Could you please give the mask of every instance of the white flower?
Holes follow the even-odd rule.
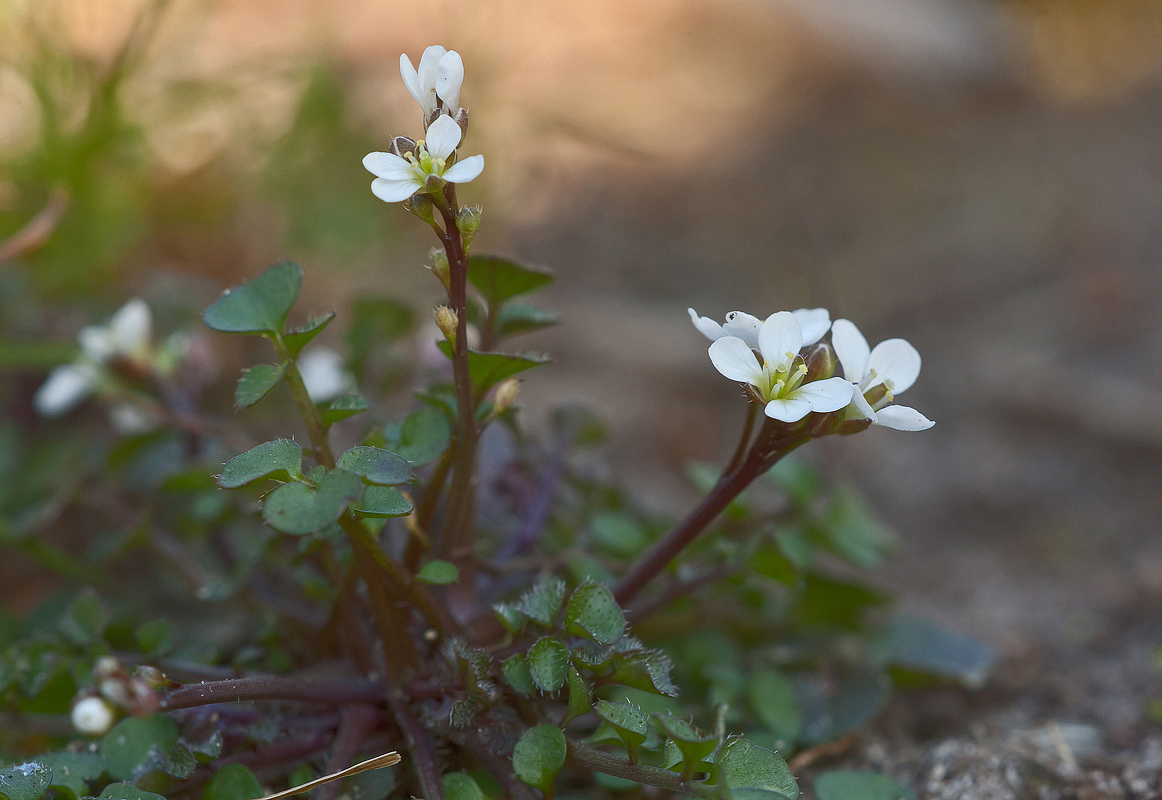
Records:
[[[312,348],[301,355],[296,362],[311,401],[318,403],[327,401],[356,390],[356,383],[353,375],[344,368],[342,356],[336,351],[322,346]]]
[[[700,317],[692,307],[687,310],[692,322],[699,331],[710,340],[714,341],[725,336],[734,336],[740,338],[753,349],[758,349],[758,335],[762,322],[757,318],[740,311],[734,311],[727,314],[725,323],[721,325],[708,317]],[[803,308],[791,312],[800,324],[803,336],[803,346],[815,344],[827,333],[831,325],[828,309],[821,308],[807,309]]]
[[[105,375],[104,364],[116,358],[122,358],[147,367],[151,356],[151,313],[147,304],[139,298],[133,298],[114,314],[106,326],[87,326],[77,333],[82,355],[75,362],[54,369],[34,397],[34,406],[40,415],[54,418],[67,412],[98,388]]]
[[[78,702],[73,708],[71,715],[71,720],[74,727],[78,732],[86,735],[97,736],[105,734],[111,727],[114,720],[114,711],[105,700],[97,697],[86,697]]]
[[[405,53],[400,55],[400,72],[406,87],[423,109],[425,124],[439,106],[438,100],[443,100],[443,109],[454,116],[459,109],[459,97],[464,75],[462,59],[456,51],[448,51],[439,44],[427,47],[421,57],[418,71]]]
[[[852,382],[855,387],[851,404],[862,418],[871,419],[874,424],[899,430],[916,431],[932,427],[935,423],[911,407],[890,404],[896,395],[901,394],[915,383],[921,368],[921,357],[914,347],[904,339],[894,338],[879,343],[874,349],[870,349],[867,340],[853,323],[845,319],[835,320],[832,329],[832,344],[842,367],[844,378]]]
[[[450,117],[442,115],[427,129],[427,140],[418,142],[414,153],[407,153],[405,157],[383,152],[372,152],[363,159],[364,167],[377,176],[372,185],[373,194],[386,202],[400,202],[427,188],[429,177],[436,176],[438,187],[444,183],[469,183],[481,174],[484,164],[484,155],[471,156],[449,165],[449,159],[459,145],[462,135],[459,125]]]
[[[762,362],[757,358],[751,345],[738,336],[726,335],[716,339],[709,348],[709,354],[716,369],[727,378],[750,384],[765,404],[766,416],[785,422],[796,422],[811,412],[832,412],[843,408],[851,402],[853,386],[845,379],[835,378],[803,383],[808,369],[798,354],[804,339],[801,325],[793,313],[784,311],[770,315],[757,332],[757,344],[762,356]]]

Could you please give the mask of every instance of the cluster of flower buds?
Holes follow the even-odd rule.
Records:
[[[712,342],[708,351],[715,368],[726,377],[744,384],[751,398],[764,406],[765,416],[786,423],[797,423],[813,412],[832,415],[828,432],[855,433],[873,424],[906,431],[924,430],[935,424],[913,408],[893,404],[894,397],[912,386],[920,373],[921,357],[911,344],[900,338],[886,340],[872,349],[856,326],[845,318],[832,322],[826,308],[776,312],[763,321],[740,311],[731,312],[723,325],[688,309],[693,325]],[[843,377],[835,376],[837,360]],[[823,341],[830,331],[830,342]]]
[[[78,732],[88,735],[102,735],[111,727],[117,716],[117,708],[136,716],[146,716],[156,712],[160,707],[159,690],[171,685],[158,669],[150,666],[138,666],[131,676],[115,657],[105,656],[96,660],[93,669],[94,690],[84,693],[74,704],[71,716],[72,723]]]
[[[431,216],[430,200],[413,197],[418,194],[436,198],[446,185],[470,182],[481,174],[485,162],[481,154],[460,159],[457,152],[468,125],[468,111],[460,107],[460,92],[464,75],[463,63],[459,54],[434,44],[425,50],[417,70],[406,55],[400,55],[400,70],[405,86],[422,108],[424,116],[425,139],[415,140],[400,135],[394,138],[389,152],[372,152],[363,159],[363,165],[377,177],[372,184],[372,193],[386,202],[409,201],[408,209],[425,220]]]

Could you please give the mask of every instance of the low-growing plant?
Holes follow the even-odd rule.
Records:
[[[691,464],[688,477],[705,497],[677,523],[647,510],[578,454],[601,439],[601,423],[581,408],[560,408],[542,437],[519,425],[519,374],[549,363],[544,355],[509,351],[509,341],[559,321],[526,299],[553,281],[546,271],[470,250],[483,211],[459,202],[457,188],[482,174],[484,156],[459,154],[470,116],[459,104],[464,65],[456,52],[430,46],[416,68],[401,56],[403,81],[422,108],[424,138],[395,137],[388,151],[365,156],[375,195],[426,222],[440,242],[426,264],[447,295],[433,316],[450,375],[402,357],[414,324],[410,310],[386,296],[359,296],[354,304],[343,357],[313,342],[338,316],[295,314],[303,270],[287,261],[222,294],[201,316],[214,332],[266,339],[271,360],[246,369],[232,391],[237,409],[292,400],[306,435],[254,440],[242,425],[204,411],[206,346],[199,333],[177,332],[156,345],[149,306],[132,299],[105,325],[82,329],[77,359],[54,370],[34,398],[40,415],[59,418],[93,395],[107,406],[114,429],[57,423],[36,438],[10,423],[0,431],[0,531],[5,545],[60,576],[59,589],[26,617],[7,621],[0,683],[10,714],[2,738],[5,750],[27,761],[0,773],[0,792],[11,800],[57,797],[252,799],[270,791],[315,791],[323,800],[421,796],[429,800],[617,793],[644,786],[701,797],[794,798],[800,791],[786,759],[851,733],[883,708],[892,684],[945,677],[979,684],[992,659],[987,648],[927,623],[889,615],[890,597],[856,577],[881,562],[896,541],[856,494],[791,453],[818,438],[859,434],[873,424],[913,432],[933,425],[920,412],[893,402],[920,374],[920,355],[901,338],[870,347],[854,324],[817,307],[756,317],[733,311],[722,324],[689,311],[717,371],[743,388],[741,435],[725,465]],[[896,790],[884,776],[847,771],[819,780],[820,797]]]

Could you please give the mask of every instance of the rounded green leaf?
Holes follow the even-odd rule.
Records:
[[[237,408],[246,408],[252,406],[263,398],[275,387],[285,374],[287,362],[276,365],[260,364],[245,370],[235,389],[234,401]]]
[[[645,715],[637,708],[626,703],[600,700],[594,705],[594,710],[600,718],[610,725],[625,745],[631,762],[636,762],[640,746],[646,740],[648,732],[648,721]]]
[[[505,337],[534,331],[553,326],[560,323],[560,316],[552,312],[548,312],[527,304],[509,304],[504,306],[497,316],[496,325],[496,332],[498,336]]]
[[[788,679],[775,669],[760,669],[751,676],[748,688],[749,701],[757,716],[774,736],[792,743],[801,732],[803,717],[794,687]]]
[[[482,255],[473,255],[469,257],[467,278],[480,291],[490,308],[495,310],[508,299],[546,287],[553,282],[553,276],[541,270],[521,265],[510,259],[501,257]]]
[[[527,619],[523,612],[519,610],[515,604],[505,602],[494,604],[493,607],[494,613],[498,619],[510,633],[516,633],[520,631]]]
[[[602,644],[611,645],[622,636],[626,627],[626,620],[622,610],[614,598],[612,591],[605,585],[597,583],[586,583],[578,587],[571,596],[566,609],[565,624],[568,632],[588,637]]]
[[[328,427],[339,421],[364,412],[370,407],[369,401],[355,393],[340,396],[331,401],[329,405],[321,410],[321,416],[324,426]]]
[[[779,793],[790,800],[795,800],[799,794],[798,786],[787,764],[778,754],[754,744],[741,737],[728,743],[718,758],[718,763],[721,769],[720,783],[729,790],[761,790]]]
[[[310,319],[307,323],[285,334],[284,343],[291,357],[296,357],[301,350],[330,324],[337,314],[333,311]]]
[[[569,662],[569,652],[561,642],[548,638],[541,638],[528,651],[527,658],[534,683],[543,691],[554,692],[561,688],[566,679]]]
[[[439,457],[449,445],[451,436],[451,426],[446,415],[438,409],[428,406],[424,406],[411,414],[400,424],[389,426],[384,431],[387,446],[416,466],[427,464]]]
[[[364,490],[362,497],[352,510],[359,515],[367,517],[392,517],[405,516],[411,512],[413,508],[412,502],[398,490],[391,487],[371,485]]]
[[[426,583],[437,585],[447,585],[454,584],[459,578],[458,568],[450,562],[437,559],[427,562],[416,575],[417,580]]]
[[[518,653],[505,660],[501,666],[501,671],[509,685],[519,694],[526,696],[532,695],[537,688],[533,680],[527,660],[524,655]]]
[[[705,770],[703,760],[713,752],[717,746],[717,739],[712,735],[701,731],[685,720],[668,713],[656,713],[652,715],[669,740],[680,752],[683,764],[683,774],[688,777],[695,772]]]
[[[384,486],[396,486],[406,483],[411,477],[411,467],[406,459],[392,452],[379,448],[367,446],[357,446],[342,454],[338,460],[337,466],[362,477],[367,483]]]
[[[528,728],[514,747],[512,759],[514,771],[524,783],[542,790],[548,798],[552,795],[553,781],[564,764],[567,752],[566,740],[560,729],[553,725],[545,724]]]
[[[293,262],[281,262],[269,268],[258,277],[238,287],[226,290],[202,315],[206,325],[216,331],[235,333],[282,333],[286,318],[298,295],[303,275],[301,267]]]
[[[167,717],[155,715],[142,718],[131,717],[121,721],[106,734],[100,744],[100,751],[105,760],[107,773],[116,780],[130,781],[136,778],[139,772],[154,764],[160,765],[160,759],[167,757],[179,740],[176,724]]]
[[[99,753],[87,753],[60,752],[39,756],[36,760],[52,770],[51,787],[57,790],[67,797],[78,798],[88,795],[89,783],[99,777],[105,770],[105,760]]]
[[[265,497],[263,509],[264,520],[272,527],[282,532],[299,535],[314,533],[337,521],[350,502],[360,498],[363,488],[360,479],[354,474],[342,469],[328,471],[319,481],[317,489],[301,483],[288,483],[278,487]]]
[[[592,707],[592,695],[588,685],[575,667],[570,663],[567,674],[568,694],[568,706],[565,721],[573,719],[589,712]]]
[[[261,444],[227,462],[218,478],[218,483],[222,488],[231,489],[238,488],[267,477],[283,481],[288,481],[301,476],[302,449],[295,441],[281,439]]]
[[[103,602],[92,589],[86,589],[81,591],[69,606],[66,612],[59,621],[59,627],[62,634],[72,642],[80,646],[86,646],[101,638],[109,619],[109,613]]]
[[[231,764],[218,770],[211,779],[203,795],[203,800],[254,800],[264,795],[262,788],[254,774],[246,767],[240,764]]]
[[[104,789],[99,797],[109,800],[166,800],[163,796],[158,794],[142,790],[129,783],[121,782],[111,784]]]
[[[913,794],[886,775],[868,771],[852,771],[832,770],[820,774],[815,780],[813,785],[817,800],[913,800]]]
[[[43,763],[35,761],[17,765],[0,771],[0,793],[9,800],[35,800],[41,796],[51,783],[53,775],[52,769]]]
[[[474,780],[467,774],[463,772],[455,772],[442,775],[442,783],[447,800],[486,800],[486,796]]]
[[[520,611],[530,618],[547,627],[552,627],[555,623],[563,600],[566,587],[565,582],[557,578],[547,577],[540,581],[522,596],[517,606]]]
[[[673,683],[670,676],[671,663],[666,656],[655,652],[649,652],[627,658],[616,665],[610,677],[611,682],[618,683],[648,692],[674,697],[678,694],[677,688]]]

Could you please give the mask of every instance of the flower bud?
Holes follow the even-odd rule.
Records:
[[[435,309],[434,316],[436,324],[452,347],[453,352],[456,350],[456,341],[458,321],[458,317],[455,311],[447,306],[442,305]]]
[[[414,153],[417,149],[417,145],[416,141],[406,136],[397,136],[392,139],[390,146],[390,152],[399,157],[406,157],[406,155]]]
[[[512,406],[518,395],[521,382],[518,378],[510,377],[499,384],[494,395],[493,406],[493,413],[498,415],[502,413]]]
[[[480,206],[464,207],[458,213],[456,219],[456,225],[461,234],[465,248],[467,248],[475,234],[478,230],[481,222],[482,208]]]
[[[831,346],[825,343],[820,343],[813,346],[807,353],[805,357],[805,363],[807,367],[807,372],[804,378],[804,382],[810,382],[827,379],[834,376],[836,365],[836,355]]]
[[[467,109],[460,108],[455,116],[455,120],[461,130],[462,135],[462,139],[467,136],[469,124]]]
[[[440,192],[446,183],[439,175],[433,173],[428,175],[426,179],[423,191],[430,193]]]
[[[435,221],[433,203],[429,194],[418,193],[405,200],[403,205],[406,210],[430,225],[435,225]]]
[[[105,701],[98,697],[89,696],[79,701],[73,708],[71,714],[71,721],[75,729],[82,734],[94,736],[100,736],[106,733],[112,726],[114,719],[114,712],[111,706]]]
[[[432,248],[429,254],[430,263],[429,268],[441,282],[446,289],[450,289],[450,272],[448,259],[445,251],[438,248]]]

